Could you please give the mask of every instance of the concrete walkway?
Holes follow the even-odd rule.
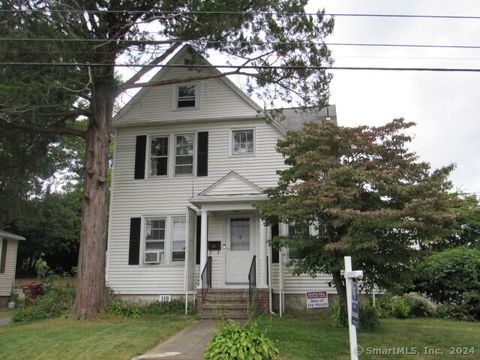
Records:
[[[145,354],[134,358],[131,360],[198,360],[203,359],[202,355],[205,350],[208,343],[211,339],[214,333],[218,330],[217,327],[218,321],[212,320],[201,320],[193,325],[183,330],[160,344]]]

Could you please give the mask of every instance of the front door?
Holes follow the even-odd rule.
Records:
[[[248,283],[248,274],[252,256],[251,255],[252,219],[248,216],[237,216],[228,218],[226,250],[226,283],[233,284],[243,284]]]

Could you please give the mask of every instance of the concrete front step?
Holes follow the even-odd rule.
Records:
[[[246,311],[222,311],[214,310],[205,311],[207,310],[202,310],[197,314],[200,319],[248,319],[248,312]]]
[[[248,293],[249,295],[248,289],[209,289],[204,300],[199,308],[198,316],[202,319],[222,319],[226,318],[233,319],[248,319]]]
[[[236,303],[230,303],[214,304],[210,303],[206,302],[208,303],[203,304],[203,310],[208,311],[214,311],[231,310],[244,311],[248,311],[248,304]]]

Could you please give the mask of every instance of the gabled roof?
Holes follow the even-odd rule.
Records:
[[[230,171],[230,172],[213,184],[197,195],[203,197],[209,196],[240,195],[254,195],[263,194],[263,190],[255,184],[234,171]]]
[[[0,238],[3,238],[11,240],[25,240],[25,237],[20,236],[12,233],[1,230],[0,231]]]
[[[165,64],[168,65],[177,64],[190,53],[195,55],[199,59],[198,64],[201,65],[207,65],[212,66],[208,69],[215,75],[223,74],[206,59],[196,51],[189,45],[185,45]],[[230,88],[242,99],[256,111],[259,113],[263,113],[263,109],[254,101],[248,96],[230,80],[225,76],[217,78]],[[143,87],[116,113],[113,119],[113,123],[117,123],[142,96],[151,88],[147,87]],[[163,67],[154,75],[150,81],[152,82],[161,80],[171,68]]]

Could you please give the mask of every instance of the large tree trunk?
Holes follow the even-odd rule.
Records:
[[[107,304],[107,291],[105,281],[107,220],[108,216],[106,206],[108,185],[107,181],[108,161],[108,152],[110,137],[109,130],[113,109],[113,99],[108,86],[95,86],[94,99],[92,104],[94,116],[90,121],[89,127],[86,133],[86,171],[84,183],[84,196],[82,206],[82,216],[77,281],[74,315],[75,319],[87,319],[104,310]]]
[[[344,315],[348,317],[347,301],[345,280],[340,271],[335,271],[337,272],[333,272],[332,277],[333,275],[333,281],[335,285],[339,299],[340,308]]]

